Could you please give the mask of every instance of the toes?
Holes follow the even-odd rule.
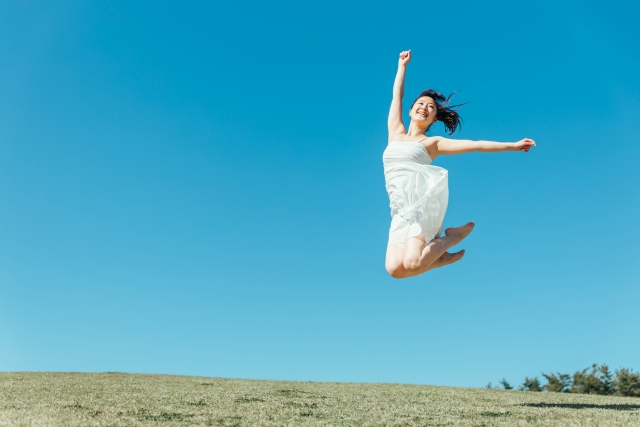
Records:
[[[461,250],[452,254],[448,257],[447,262],[449,264],[454,263],[462,259],[464,255],[465,250]]]

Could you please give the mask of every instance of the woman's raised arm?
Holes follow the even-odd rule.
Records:
[[[396,135],[406,132],[402,119],[402,100],[404,93],[404,84],[406,68],[411,58],[411,50],[401,52],[399,57],[398,68],[393,87],[393,96],[388,118],[389,143]]]

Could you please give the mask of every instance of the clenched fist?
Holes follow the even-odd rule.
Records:
[[[526,138],[519,141],[514,144],[516,151],[521,151],[528,152],[531,148],[532,146],[536,146],[536,145],[535,141],[531,139]]]
[[[401,66],[406,66],[410,62],[411,56],[411,50],[407,50],[409,51],[404,51],[400,53],[399,57],[399,61],[398,65]]]

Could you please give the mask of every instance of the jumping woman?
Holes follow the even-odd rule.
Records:
[[[460,124],[461,119],[454,106],[450,105],[450,96],[446,98],[440,93],[430,89],[421,93],[412,105],[409,114],[411,120],[407,131],[402,120],[402,102],[406,69],[411,57],[411,51],[402,51],[400,55],[388,120],[388,145],[383,154],[386,188],[389,195],[392,218],[386,257],[386,269],[393,278],[406,278],[421,274],[429,270],[451,264],[460,260],[464,254],[464,250],[449,254],[448,249],[458,244],[472,232],[475,223],[470,222],[460,227],[446,229],[441,237],[448,200],[448,179],[446,170],[430,164],[440,155],[452,155],[473,152],[529,151],[531,147],[537,145],[530,138],[511,143],[501,143],[489,141],[455,140],[437,136],[425,136],[431,125],[441,120],[448,134],[453,134]]]

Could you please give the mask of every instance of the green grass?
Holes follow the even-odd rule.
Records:
[[[389,384],[324,383],[241,380],[157,375],[58,373],[0,373],[0,426],[257,426],[325,425],[330,426],[640,426],[640,399],[553,393],[544,393]]]

